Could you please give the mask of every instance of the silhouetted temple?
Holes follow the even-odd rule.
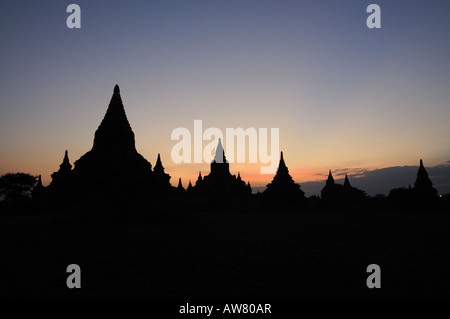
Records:
[[[423,164],[422,158],[420,160],[420,165],[417,173],[417,177],[413,187],[414,195],[420,200],[433,200],[437,198],[437,190],[433,186],[433,184],[429,177],[427,172]]]
[[[210,174],[202,178],[200,171],[195,187],[193,187],[193,193],[198,196],[216,197],[229,198],[247,198],[251,196],[251,189],[250,184],[245,184],[238,173],[238,178],[230,173],[229,168],[229,164],[226,159],[220,137],[219,140],[218,145],[216,149],[215,156],[210,166],[211,170]]]
[[[155,193],[168,193],[172,188],[169,182],[170,176],[165,173],[159,156],[153,173],[152,166],[135,148],[135,137],[126,115],[120,94],[120,86],[116,85],[106,113],[100,125],[96,131],[92,149],[75,162],[73,170],[68,158],[67,150],[58,172],[52,173],[52,181],[49,189],[58,197],[62,191],[69,192],[74,197],[87,197],[96,198],[106,196],[145,196]]]
[[[170,175],[166,173],[159,153],[154,167],[136,150],[134,133],[128,121],[120,94],[120,88],[116,85],[106,113],[95,134],[92,148],[71,165],[67,149],[58,170],[51,175],[52,181],[48,187],[43,187],[40,176],[32,192],[33,199],[61,199],[65,200],[113,198],[124,199],[143,198],[167,196],[212,198],[221,200],[250,198],[252,193],[250,183],[245,183],[238,172],[237,176],[230,173],[229,163],[226,159],[221,139],[219,139],[214,158],[210,165],[210,173],[203,177],[200,171],[194,187],[190,181],[185,191],[180,178],[176,189],[170,185]],[[283,152],[281,152],[278,169],[273,179],[262,194],[262,199],[277,200],[288,202],[305,200],[305,195],[299,185],[294,182],[284,161]],[[389,199],[399,203],[428,203],[437,199],[437,193],[421,160],[414,187],[393,189],[390,193]],[[345,201],[352,202],[364,200],[367,196],[365,192],[352,186],[346,174],[343,186],[336,183],[330,170],[325,185],[321,191],[321,198],[325,201]]]
[[[366,193],[363,191],[351,185],[347,173],[343,185],[335,183],[335,182],[330,169],[329,173],[328,178],[324,187],[321,191],[321,198],[326,201],[335,201],[356,202],[364,200],[366,197]]]
[[[336,184],[332,175],[331,170],[329,170],[329,174],[324,187],[321,191],[321,198],[324,200],[335,200],[339,197],[340,187],[342,187],[342,185]]]
[[[281,152],[279,164],[276,174],[273,179],[271,183],[267,184],[266,190],[264,190],[263,195],[265,199],[273,200],[294,201],[301,201],[305,199],[304,192],[300,189],[300,185],[295,183],[290,174],[283,157],[283,152]]]
[[[72,172],[72,166],[70,163],[68,155],[68,151],[66,149],[62,164],[60,165],[60,169],[56,172],[55,172],[51,175],[52,179],[52,185],[57,185],[61,183],[65,183],[70,177]]]
[[[408,188],[403,187],[401,188],[395,188],[390,191],[389,195],[389,199],[396,204],[407,207],[409,206],[414,207],[418,205],[421,206],[424,204],[426,205],[431,204],[438,199],[437,194],[437,190],[432,186],[433,184],[429,177],[421,159],[417,174],[416,180],[412,189],[410,184]]]
[[[190,180],[187,188],[186,191],[186,193],[191,196],[192,196],[194,191],[194,186],[193,188],[192,184]]]
[[[351,186],[350,182],[349,181],[348,175],[346,174],[344,183],[342,189],[342,196],[343,200],[353,202],[355,202],[363,200],[367,197],[367,194],[363,191],[355,187]]]
[[[181,178],[179,178],[178,186],[174,189],[174,194],[178,196],[184,196],[186,195],[186,191],[183,186],[182,183]]]
[[[67,197],[70,193],[72,189],[73,178],[72,177],[72,166],[70,163],[68,155],[68,151],[66,150],[63,160],[58,171],[51,174],[52,180],[49,186],[49,190],[51,190],[54,195],[60,197]]]
[[[153,170],[154,174],[154,179],[156,190],[159,193],[164,193],[166,194],[172,190],[172,187],[170,183],[171,176],[169,174],[165,173],[165,170],[162,164],[161,158],[159,152],[158,155],[156,163]]]

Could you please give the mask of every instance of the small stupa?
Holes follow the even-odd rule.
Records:
[[[301,189],[299,184],[296,184],[289,173],[289,171],[284,161],[283,152],[281,152],[280,157],[279,165],[276,174],[273,179],[271,183],[267,184],[267,188],[263,191],[263,197],[267,199],[273,200],[296,201],[300,201],[305,199],[304,193]]]

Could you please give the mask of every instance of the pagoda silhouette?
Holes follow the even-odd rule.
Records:
[[[247,185],[241,178],[239,172],[237,177],[231,174],[229,168],[229,163],[226,159],[224,151],[221,140],[219,137],[218,145],[216,149],[214,158],[210,165],[210,174],[203,177],[200,171],[198,178],[194,187],[192,187],[190,182],[187,191],[195,196],[227,199],[231,198],[240,199],[250,198],[252,190],[249,182]]]
[[[406,187],[396,188],[390,190],[388,198],[395,204],[401,207],[421,207],[429,205],[433,205],[437,203],[438,196],[437,195],[437,190],[433,186],[431,179],[430,179],[421,159],[420,160],[420,164],[417,173],[416,179],[413,188],[410,184],[407,189]]]
[[[351,185],[347,174],[346,173],[344,183],[343,185],[336,183],[332,175],[331,170],[329,170],[329,174],[324,187],[321,191],[321,198],[325,201],[331,201],[354,202],[359,202],[367,198],[367,196],[365,192]]]
[[[342,198],[344,201],[351,202],[358,202],[363,200],[366,199],[367,195],[364,191],[352,186],[350,183],[347,173],[345,176],[345,180],[342,189]]]
[[[326,201],[333,201],[338,199],[341,192],[342,185],[338,184],[336,184],[330,169],[329,174],[325,185],[321,191],[321,198]]]
[[[68,152],[66,149],[63,160],[60,166],[59,170],[51,174],[52,180],[48,188],[52,191],[53,195],[59,198],[65,198],[70,196],[72,189],[73,178],[72,177],[72,166],[69,160]]]
[[[432,201],[437,199],[437,190],[433,186],[431,179],[430,179],[421,159],[420,158],[420,163],[415,183],[414,182],[414,187],[412,190],[416,199],[417,200],[423,202]]]
[[[299,184],[296,184],[290,175],[287,167],[284,160],[283,156],[283,152],[281,152],[279,164],[276,174],[273,179],[271,183],[267,184],[266,189],[262,194],[264,199],[271,200],[277,200],[291,202],[298,201],[302,201],[306,199],[304,193],[301,189]]]
[[[119,196],[124,197],[149,196],[153,194],[167,194],[173,189],[170,183],[170,175],[165,174],[159,153],[154,171],[150,162],[137,152],[135,145],[135,135],[128,121],[120,94],[120,86],[116,85],[106,113],[101,123],[95,133],[94,141],[92,149],[79,158],[74,164],[74,169],[70,163],[67,150],[59,170],[51,175],[52,179],[48,189],[57,197],[61,196],[65,197],[70,196],[77,198],[93,198]]]

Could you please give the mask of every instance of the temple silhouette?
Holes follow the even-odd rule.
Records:
[[[53,197],[67,199],[84,199],[89,198],[94,199],[120,196],[130,198],[154,195],[167,195],[174,189],[170,184],[170,176],[165,172],[159,153],[154,170],[150,162],[137,152],[135,145],[135,135],[128,121],[120,94],[120,86],[116,85],[104,118],[95,133],[93,148],[75,161],[72,170],[67,149],[59,170],[51,175],[52,179],[48,189]]]
[[[423,160],[421,158],[415,182],[412,188],[410,184],[407,189],[406,187],[392,189],[389,194],[389,199],[396,204],[402,206],[421,206],[432,205],[436,204],[438,197],[437,190],[433,186],[433,184],[423,164]]]
[[[273,179],[271,183],[267,184],[266,189],[263,193],[263,198],[268,200],[289,201],[287,202],[303,201],[306,199],[304,193],[300,188],[300,185],[295,183],[290,174],[283,157],[283,152],[281,152],[280,157],[279,165],[276,174]]]
[[[351,185],[347,173],[345,176],[344,184],[342,185],[336,183],[332,175],[331,170],[329,170],[329,174],[325,185],[321,191],[321,198],[325,201],[357,202],[364,200],[367,196],[365,192]]]
[[[437,190],[433,186],[433,184],[429,177],[427,172],[423,164],[422,158],[420,159],[420,163],[416,179],[413,190],[414,194],[419,200],[424,201],[433,200],[437,198]]]
[[[73,167],[70,162],[68,151],[65,151],[64,157],[59,169],[51,175],[52,181],[48,187],[43,187],[41,182],[35,191],[36,197],[41,196],[45,192],[47,196],[55,199],[74,200],[113,198],[158,198],[166,196],[177,196],[210,197],[227,199],[234,198],[242,199],[249,198],[252,192],[250,183],[245,183],[241,178],[239,172],[237,177],[229,172],[229,164],[225,157],[225,153],[220,138],[219,140],[214,159],[211,163],[211,173],[203,178],[200,174],[194,187],[190,181],[186,191],[183,187],[180,178],[177,187],[172,187],[170,183],[171,176],[166,173],[159,153],[153,170],[151,163],[138,153],[135,146],[135,135],[128,121],[120,94],[120,86],[116,85],[104,118],[95,133],[93,148],[75,161]]]
[[[198,197],[211,197],[219,199],[235,198],[240,199],[245,199],[251,196],[252,191],[250,183],[246,183],[241,179],[239,171],[237,177],[231,174],[229,168],[229,164],[225,156],[225,152],[222,145],[221,139],[219,137],[218,145],[216,149],[214,158],[210,165],[210,173],[203,178],[200,171],[198,178],[194,187],[190,183],[188,187],[188,193]]]
[[[127,118],[121,97],[119,86],[116,85],[105,115],[95,133],[92,148],[71,165],[67,149],[58,170],[51,174],[52,181],[48,187],[43,187],[40,175],[32,193],[33,200],[92,200],[118,198],[131,199],[154,199],[167,197],[186,198],[211,198],[222,201],[237,199],[248,199],[252,197],[252,189],[249,182],[243,181],[238,171],[237,176],[230,173],[229,163],[226,158],[221,139],[219,138],[214,158],[210,164],[210,173],[204,177],[200,171],[194,186],[190,180],[185,190],[180,177],[177,188],[170,185],[171,176],[165,171],[159,152],[154,166],[136,151],[134,133]],[[267,201],[288,202],[306,202],[306,197],[299,184],[295,183],[288,170],[281,151],[277,172],[262,194],[255,196]],[[429,177],[421,159],[414,187],[393,189],[387,198],[397,203],[428,203],[437,200],[437,191]],[[361,202],[369,197],[364,191],[352,186],[346,174],[343,185],[336,183],[330,170],[319,199],[325,202]]]

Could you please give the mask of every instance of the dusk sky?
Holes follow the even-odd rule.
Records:
[[[428,167],[450,161],[450,35],[450,1],[350,0],[341,1],[305,0],[101,1],[7,1],[0,2],[0,174],[20,171],[42,176],[44,186],[51,182],[50,174],[58,169],[67,148],[71,163],[91,149],[95,132],[107,109],[115,84],[119,84],[128,119],[135,134],[137,151],[154,165],[159,152],[174,185],[181,176],[185,187],[190,180],[195,181],[199,171],[208,175],[209,164],[174,164],[170,151],[177,142],[171,140],[172,130],[184,126],[193,132],[194,120],[203,120],[203,128],[216,127],[225,132],[225,128],[280,128],[280,147],[291,174],[297,183],[323,179],[330,169],[374,169],[392,166],[417,165],[421,157]],[[274,176],[260,174],[260,164],[231,164],[230,170],[255,186],[265,186]],[[68,29],[66,8],[71,2],[81,6],[81,29]],[[368,29],[366,7],[374,2],[381,7],[381,29]]]

